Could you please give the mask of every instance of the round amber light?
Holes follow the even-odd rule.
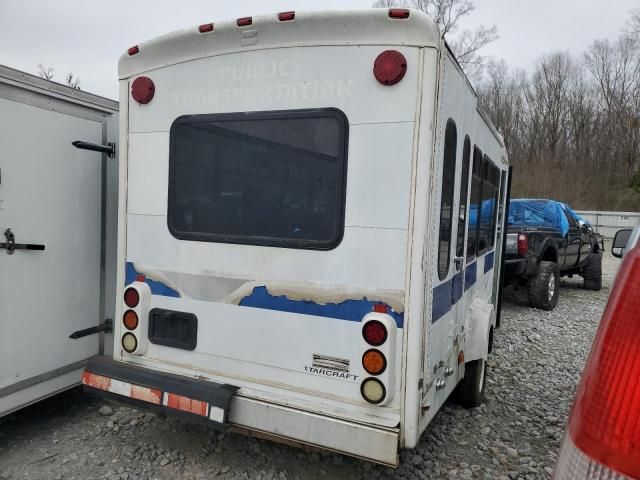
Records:
[[[385,371],[387,364],[385,356],[379,351],[374,349],[370,349],[364,353],[362,359],[362,363],[364,368],[369,374],[374,375],[379,375]]]
[[[125,351],[129,353],[131,353],[135,351],[137,347],[137,340],[135,336],[131,333],[125,333],[122,338],[122,346]]]
[[[135,311],[131,310],[128,310],[124,313],[123,318],[123,322],[125,326],[128,330],[133,330],[137,328],[138,324],[138,316]]]
[[[381,403],[384,399],[386,394],[386,390],[384,386],[380,380],[371,377],[364,380],[361,385],[361,393],[364,399],[368,402],[372,404],[377,404]]]

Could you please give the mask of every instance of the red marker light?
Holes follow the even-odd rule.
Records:
[[[293,11],[290,11],[286,12],[282,12],[278,14],[278,17],[280,21],[290,21],[294,20],[295,16],[295,12]]]
[[[388,86],[393,85],[401,81],[407,70],[407,62],[404,56],[399,52],[395,50],[386,50],[377,57],[374,63],[373,72],[376,79],[381,83]]]
[[[209,24],[204,24],[199,26],[198,29],[200,33],[208,33],[213,31],[214,29],[214,24],[212,23],[207,23]]]
[[[140,76],[135,79],[132,83],[131,90],[131,94],[133,99],[140,104],[146,104],[150,102],[153,98],[155,93],[155,86],[152,80],[148,77],[144,76]]]
[[[366,342],[373,346],[379,346],[383,344],[386,340],[388,335],[386,327],[379,321],[375,320],[371,320],[366,323],[363,327],[362,335]]]
[[[390,18],[399,19],[405,19],[409,18],[410,14],[410,10],[406,9],[393,8],[389,9],[389,16]]]
[[[237,24],[240,28],[241,27],[252,25],[252,17],[243,17],[237,19]]]
[[[380,303],[376,303],[378,304],[374,304],[373,309],[374,312],[381,313],[388,313],[389,308],[386,304]]]
[[[139,53],[139,48],[136,44],[136,46],[130,47],[128,50],[129,57],[130,56],[134,55],[138,53]]]

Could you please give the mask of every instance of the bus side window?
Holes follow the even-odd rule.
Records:
[[[455,123],[452,119],[448,119],[445,131],[442,182],[440,208],[440,221],[438,251],[438,275],[440,280],[445,279],[448,273],[450,260],[452,224],[452,216],[455,182],[457,139],[457,131]]]
[[[468,215],[468,236],[466,258],[467,263],[474,259],[478,251],[477,247],[479,231],[478,233],[480,208],[482,189],[482,179],[481,175],[482,161],[482,151],[474,145],[471,191],[470,196],[470,203]]]
[[[498,215],[498,211],[500,207],[499,201],[500,181],[500,171],[498,167],[491,163],[492,172],[491,181],[491,185],[493,192],[493,212],[491,233],[490,240],[490,246],[493,248],[495,244],[498,222],[497,223]]]
[[[496,202],[497,188],[495,187],[494,172],[496,169],[488,156],[484,155],[482,166],[482,189],[479,220],[478,254],[483,254],[491,248],[493,244],[495,224]]]
[[[464,142],[462,162],[461,185],[459,200],[458,231],[457,235],[456,256],[459,257],[463,257],[464,253],[464,244],[466,224],[469,176],[471,159],[471,146],[469,136],[467,135]]]

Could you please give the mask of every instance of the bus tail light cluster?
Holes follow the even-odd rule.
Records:
[[[618,274],[589,356],[568,422],[567,434],[559,455],[554,475],[554,479],[605,479],[640,478],[640,388],[637,383],[640,372],[640,273],[640,245],[627,253]]]
[[[122,349],[128,354],[141,355],[146,353],[147,343],[147,313],[149,309],[149,301],[151,294],[149,286],[144,281],[144,277],[140,276],[131,284],[126,287],[123,296],[123,303],[121,323],[121,339],[120,344]]]
[[[372,312],[366,315],[363,320],[362,333],[363,344],[362,367],[366,374],[360,386],[360,393],[364,400],[372,405],[384,405],[392,400],[394,389],[394,380],[392,364],[395,357],[395,340],[397,327],[395,321],[388,312],[388,306],[381,304],[376,304]]]

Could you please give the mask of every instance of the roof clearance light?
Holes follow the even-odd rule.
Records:
[[[136,336],[129,332],[123,335],[121,343],[123,348],[126,352],[130,353],[134,352],[137,348],[137,341]]]
[[[198,29],[200,33],[208,33],[213,31],[214,29],[214,24],[212,23],[207,23],[209,24],[204,24],[199,26]]]
[[[387,362],[385,356],[379,351],[374,349],[370,349],[363,355],[362,359],[362,363],[365,370],[371,375],[380,375],[385,371],[387,366]]]
[[[148,77],[144,76],[140,76],[135,79],[132,83],[131,90],[131,94],[133,99],[140,104],[146,104],[150,102],[153,98],[155,93],[155,86],[152,80]]]
[[[560,452],[554,475],[556,479],[576,479],[589,478],[598,479],[623,478],[618,473],[630,478],[640,478],[640,389],[637,384],[640,371],[640,262],[640,245],[627,253],[619,271],[589,356],[568,422],[568,434]]]
[[[139,47],[136,45],[131,47],[128,50],[128,55],[131,56],[136,54],[139,53]]]
[[[379,321],[375,320],[371,320],[366,323],[363,327],[363,337],[367,343],[373,346],[379,346],[383,344],[386,340],[388,335],[386,327]]]
[[[410,10],[408,9],[393,8],[389,9],[389,16],[390,18],[399,19],[405,19],[409,18],[410,14]]]
[[[290,11],[286,12],[282,12],[278,14],[279,21],[291,21],[295,19],[295,12],[293,11]]]
[[[386,390],[382,382],[376,378],[371,377],[364,380],[361,385],[361,395],[367,402],[375,405],[381,403],[384,399],[386,395]]]
[[[248,26],[252,25],[252,17],[243,17],[237,19],[237,25],[240,27]]]
[[[386,50],[377,57],[374,63],[373,72],[376,79],[382,84],[388,86],[393,85],[401,81],[407,70],[407,62],[404,56],[399,51],[393,50]]]

